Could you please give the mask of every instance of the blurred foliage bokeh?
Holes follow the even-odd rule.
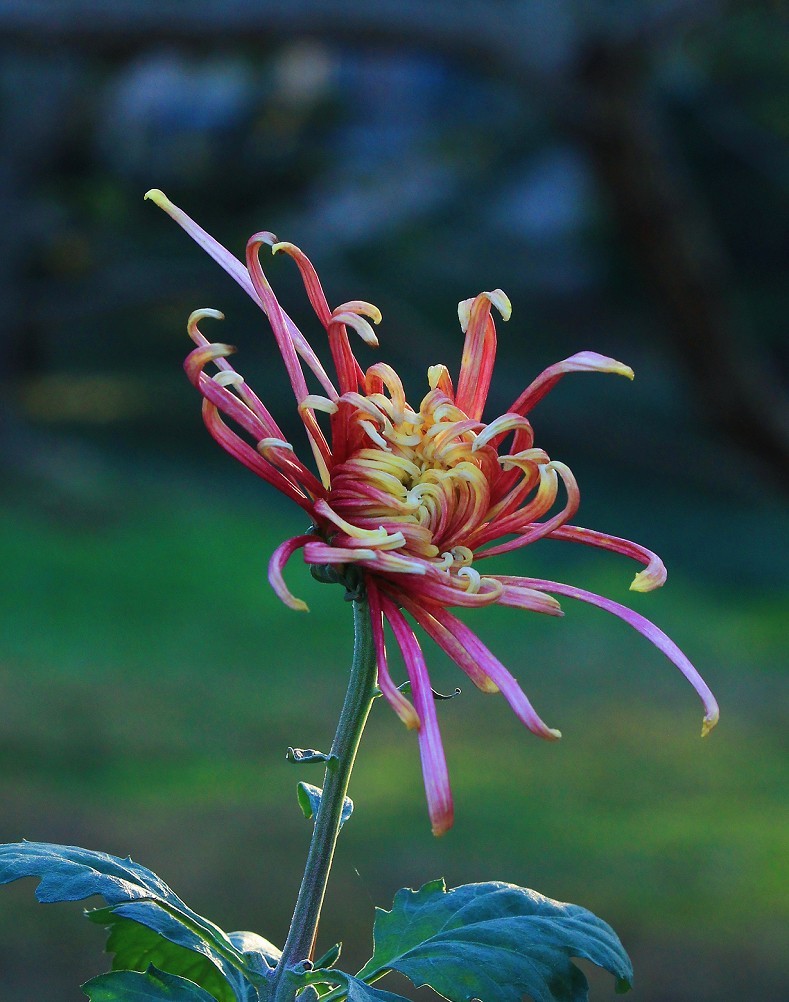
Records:
[[[386,0],[285,3],[265,0],[0,0],[0,289],[3,305],[0,383],[0,706],[0,837],[75,843],[135,858],[158,871],[191,905],[227,929],[249,928],[283,941],[310,832],[296,805],[295,781],[319,778],[284,761],[286,746],[328,746],[342,697],[351,641],[350,612],[339,589],[317,585],[295,561],[288,577],[313,610],[303,618],[279,605],[266,584],[265,563],[278,541],[303,529],[299,514],[219,451],[202,428],[198,398],[180,372],[188,313],[206,305],[226,312],[219,338],[239,346],[238,367],[297,439],[291,396],[265,320],[225,275],[141,194],[159,186],[237,254],[259,228],[301,245],[315,260],[331,303],[366,298],[383,309],[380,356],[401,371],[412,401],[422,398],[426,366],[443,360],[456,372],[462,342],[454,304],[484,289],[505,288],[515,309],[502,333],[488,414],[499,414],[542,367],[586,347],[632,364],[637,381],[571,376],[533,414],[538,444],[573,467],[582,488],[580,523],[635,539],[659,551],[670,568],[667,587],[649,596],[627,593],[632,569],[618,558],[544,542],[501,562],[501,568],[573,582],[634,606],[668,631],[705,675],[723,707],[718,731],[699,742],[700,709],[688,686],[647,642],[596,610],[566,605],[562,622],[493,608],[472,616],[474,628],[516,674],[563,742],[546,746],[521,729],[502,700],[464,691],[439,707],[456,797],[457,826],[440,842],[429,836],[415,740],[383,705],[375,707],[351,789],[358,810],[342,835],[320,942],[364,962],[374,905],[389,906],[394,890],[444,874],[449,884],[504,878],[589,907],[614,925],[635,961],[637,999],[696,1001],[782,998],[787,976],[780,931],[787,918],[785,717],[787,404],[785,399],[789,159],[789,31],[779,3]],[[39,907],[27,881],[0,896],[0,999],[79,1000],[79,982],[109,965],[97,930],[67,906]],[[268,273],[285,306],[316,345],[319,337],[294,268],[276,258]],[[436,689],[452,692],[458,674],[425,642]],[[593,975],[593,997],[611,997],[612,982]]]

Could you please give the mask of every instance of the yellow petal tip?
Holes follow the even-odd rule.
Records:
[[[719,721],[719,712],[716,711],[715,713],[709,716],[705,716],[703,720],[701,732],[701,737],[704,738],[712,731]]]
[[[164,192],[157,188],[152,188],[147,191],[144,196],[144,200],[151,200],[161,208],[165,208],[171,204]]]

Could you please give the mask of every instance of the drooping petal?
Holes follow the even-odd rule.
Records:
[[[381,602],[384,615],[389,622],[402,653],[411,685],[416,710],[420,721],[418,737],[424,783],[433,834],[440,837],[453,825],[454,813],[447,765],[440,734],[431,685],[422,653],[416,638],[396,605],[382,595]]]
[[[717,724],[719,717],[719,708],[714,696],[698,672],[685,655],[665,633],[640,614],[616,602],[591,592],[561,583],[541,579],[527,578],[516,578],[508,576],[495,576],[504,584],[521,583],[529,587],[577,599],[600,608],[622,619],[653,643],[682,673],[692,685],[702,701],[705,713],[702,728],[703,737]]]
[[[663,585],[667,577],[667,571],[659,556],[641,545],[625,539],[582,527],[564,525],[552,531],[549,538],[571,541],[605,549],[630,557],[645,564],[645,569],[637,573],[629,589],[640,592],[649,592]]]
[[[569,372],[598,372],[620,374],[632,380],[634,376],[633,370],[628,366],[614,359],[592,351],[582,351],[547,368],[526,388],[509,409],[509,411],[525,415]]]
[[[545,724],[534,709],[515,678],[509,671],[492,653],[472,630],[445,609],[432,606],[418,607],[417,603],[405,599],[404,604],[423,627],[458,665],[465,671],[463,660],[469,657],[495,685],[501,692],[519,719],[535,734],[548,740],[555,740],[561,737],[561,732]]]
[[[409,730],[419,728],[420,720],[416,710],[412,704],[394,683],[389,672],[386,652],[381,601],[377,587],[372,577],[368,577],[366,582],[378,671],[378,685],[390,706]]]
[[[283,572],[285,566],[290,558],[296,551],[315,539],[314,535],[301,535],[286,540],[275,549],[269,561],[268,578],[272,588],[285,605],[297,611],[308,611],[308,606],[304,601],[295,597],[290,591],[284,581]]]

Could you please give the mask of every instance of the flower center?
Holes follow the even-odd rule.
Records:
[[[479,432],[485,425],[469,418],[437,387],[424,397],[418,412],[411,410],[404,401],[373,393],[355,402],[364,401],[351,419],[353,426],[350,440],[358,444],[346,461],[332,470],[331,507],[353,525],[366,529],[384,527],[391,532],[401,532],[405,539],[404,550],[445,567],[466,567],[472,562],[472,553],[462,542],[483,520],[490,503],[490,476],[499,469],[494,449],[476,446]]]

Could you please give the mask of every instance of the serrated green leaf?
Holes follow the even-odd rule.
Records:
[[[214,964],[204,955],[171,942],[149,928],[117,914],[110,907],[89,911],[86,916],[92,921],[110,929],[105,950],[113,955],[113,970],[146,972],[152,965],[160,971],[187,979],[202,987],[218,1002],[236,1002],[236,996],[231,986]]]
[[[85,983],[82,987],[91,1002],[213,1002],[213,997],[202,988],[187,979],[159,971],[152,967],[144,973],[131,971],[117,971],[99,976]]]
[[[322,789],[305,782],[300,782],[297,786],[297,792],[298,802],[306,819],[311,819],[316,815],[319,807],[322,795]],[[340,821],[340,828],[349,819],[353,811],[353,800],[345,796]]]
[[[587,1002],[589,983],[570,958],[586,958],[616,976],[618,992],[628,990],[632,981],[632,965],[612,927],[582,907],[555,901],[533,891],[500,882],[464,885],[447,891],[443,879],[427,883],[418,891],[403,889],[397,893],[390,913],[377,908],[374,932],[374,955],[357,976],[370,982],[391,969],[405,974],[418,987],[428,985],[451,1002],[479,999],[483,1002],[521,1002],[525,994],[536,1002]]]
[[[124,859],[78,847],[23,842],[0,846],[0,884],[26,877],[40,877],[35,896],[43,903],[80,900],[93,895],[103,896],[110,908],[100,910],[103,918],[109,912],[121,919],[140,924],[171,943],[207,958],[230,986],[236,1002],[256,1002],[258,996],[255,985],[262,983],[266,962],[252,962],[219,927],[190,909],[156,874],[128,858]]]

